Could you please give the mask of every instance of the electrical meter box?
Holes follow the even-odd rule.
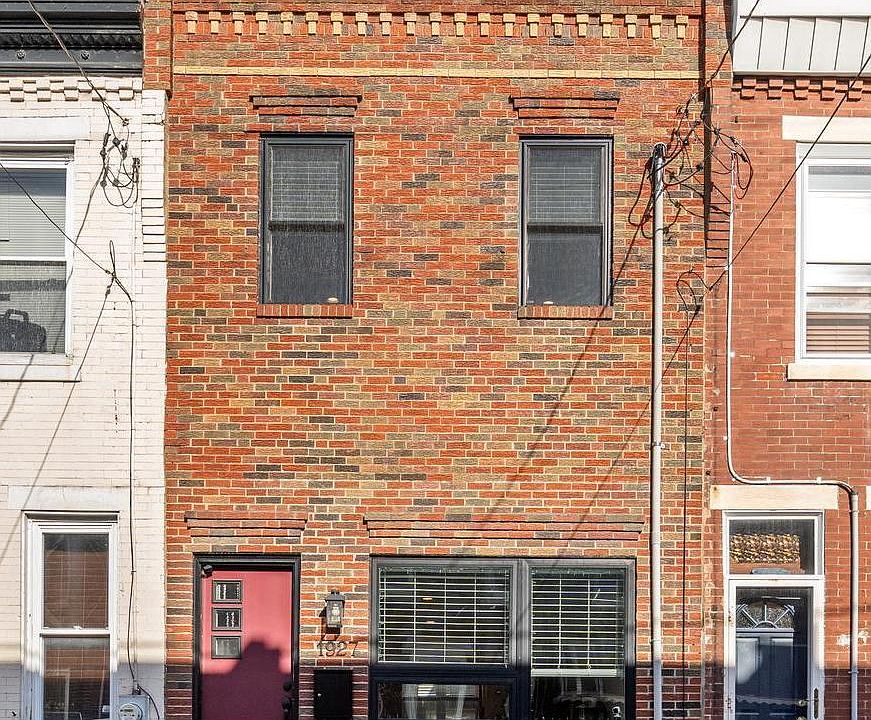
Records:
[[[149,720],[149,698],[145,695],[125,695],[119,697],[118,704],[118,710],[116,720]]]

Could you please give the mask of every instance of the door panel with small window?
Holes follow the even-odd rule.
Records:
[[[753,587],[739,589],[736,601],[736,659],[735,716],[740,720],[796,720],[807,716],[809,701],[808,671],[809,661],[811,615],[810,589],[804,588]]]
[[[198,672],[199,684],[199,716],[201,720],[291,720],[295,719],[296,689],[294,673],[294,644],[293,569],[289,567],[262,567],[240,564],[204,564],[200,579],[199,644]]]

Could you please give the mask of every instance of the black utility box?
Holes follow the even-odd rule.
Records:
[[[314,720],[351,720],[353,715],[352,696],[352,669],[342,668],[314,668]]]

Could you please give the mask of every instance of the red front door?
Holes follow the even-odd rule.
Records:
[[[292,720],[294,714],[291,710],[294,696],[292,632],[292,572],[288,569],[263,569],[216,567],[201,580],[200,644],[200,696],[201,720]]]

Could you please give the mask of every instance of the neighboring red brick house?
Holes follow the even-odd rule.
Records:
[[[871,715],[868,681],[868,625],[869,539],[866,498],[871,464],[871,250],[867,232],[871,221],[871,61],[871,9],[866,2],[797,3],[781,0],[760,3],[739,0],[730,21],[730,37],[735,38],[732,71],[714,86],[712,124],[741,141],[754,168],[750,189],[734,204],[734,296],[732,344],[727,346],[725,327],[727,287],[722,261],[709,263],[706,328],[707,407],[706,468],[711,480],[711,511],[706,534],[706,619],[708,680],[712,689],[705,706],[708,717],[792,717],[849,719],[850,715],[850,522],[848,493],[824,482],[841,481],[858,490],[860,534],[858,644],[859,696],[854,718]],[[711,198],[709,247],[726,257],[729,178],[719,174]],[[728,470],[724,440],[727,419],[726,364],[729,351],[733,353],[732,401],[734,473],[746,478],[803,481],[807,484],[756,487],[736,482]],[[740,160],[744,182],[748,165]]]
[[[654,143],[668,139],[677,109],[700,87],[700,4],[670,2],[659,14],[646,5],[534,6],[399,3],[289,4],[194,1],[146,4],[146,83],[172,90],[167,119],[168,154],[167,713],[169,718],[315,718],[349,717],[348,676],[312,668],[352,668],[353,714],[359,718],[649,718],[651,701],[648,524],[651,241],[628,220],[640,187],[639,220],[650,192],[643,175]],[[669,716],[698,715],[701,700],[702,324],[692,324],[674,286],[681,272],[704,266],[703,224],[689,216],[671,229],[666,252],[666,354],[679,350],[666,381],[664,504],[665,707]],[[334,589],[345,598],[341,622],[324,616],[325,600]]]

